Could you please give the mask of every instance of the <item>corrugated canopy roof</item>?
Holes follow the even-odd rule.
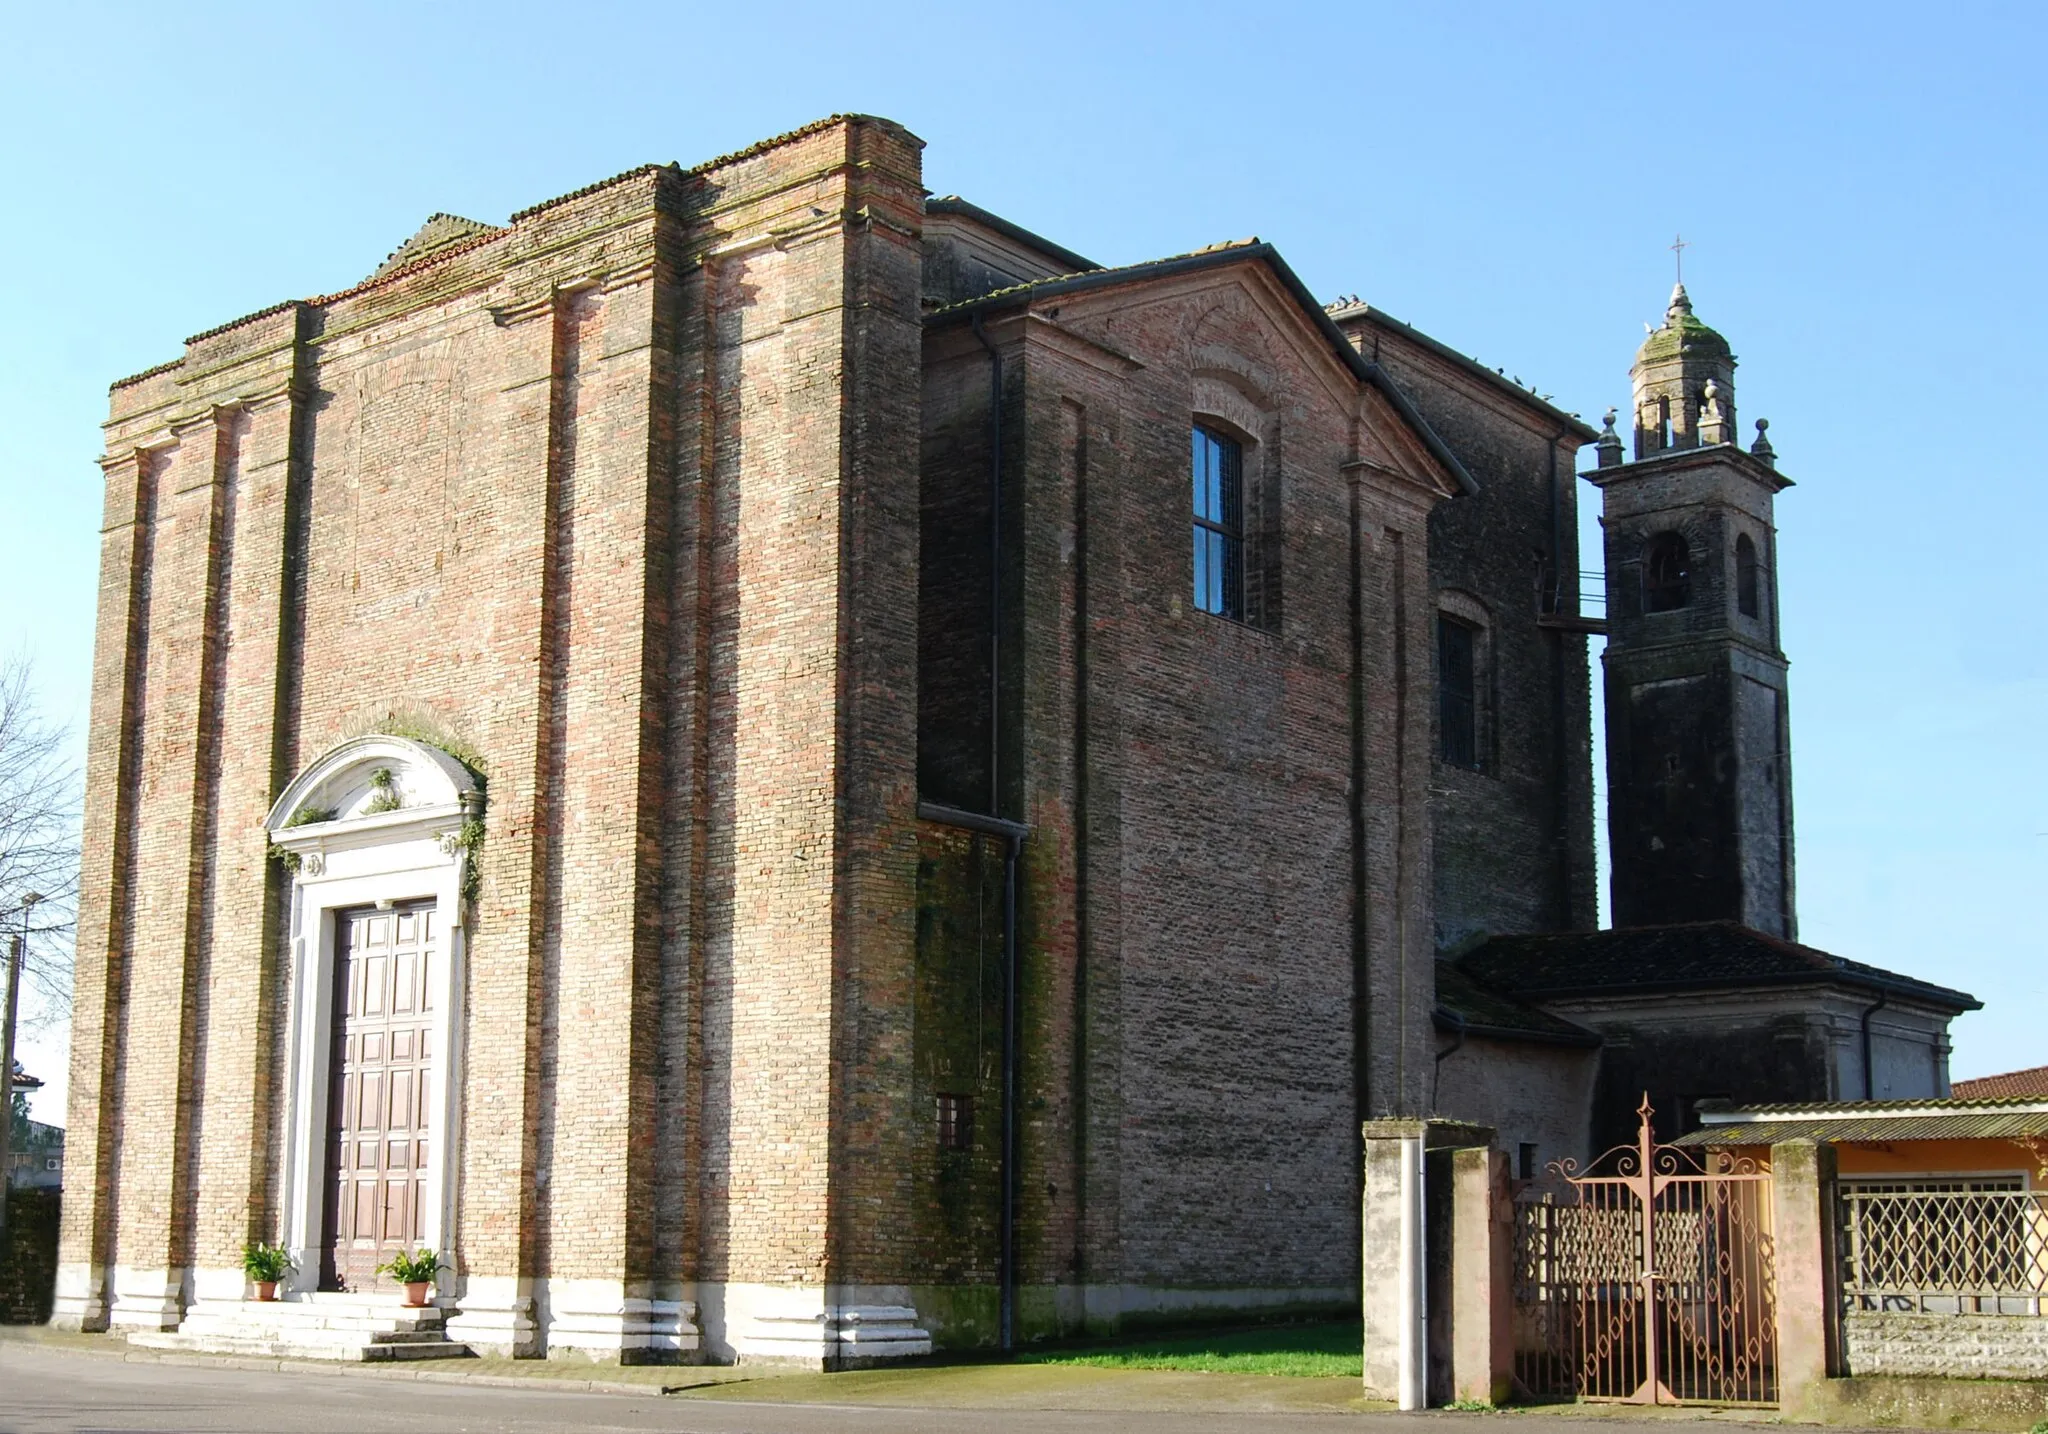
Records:
[[[1805,1140],[1828,1143],[1921,1141],[1956,1139],[2006,1139],[2048,1135],[2048,1110],[2028,1110],[1931,1113],[1902,1116],[1841,1116],[1788,1120],[1750,1121],[1706,1126],[1671,1143],[1689,1147],[1775,1144],[1782,1141]]]
[[[1687,1146],[1761,1145],[1790,1140],[1811,1140],[1831,1143],[2023,1138],[2048,1135],[2048,1100],[2021,1097],[2001,1099],[1924,1099],[1738,1107],[1701,1104],[1702,1128],[1672,1143]]]

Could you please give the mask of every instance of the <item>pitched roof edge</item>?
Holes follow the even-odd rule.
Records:
[[[1385,371],[1365,357],[1342,332],[1271,243],[1258,239],[1220,244],[1188,254],[1023,283],[933,310],[926,321],[970,319],[975,315],[1077,291],[1167,277],[1250,260],[1263,261],[1357,380],[1378,388],[1467,497],[1481,491],[1474,478]]]
[[[508,225],[515,225],[530,217],[620,184],[656,173],[664,169],[679,169],[674,162],[665,163],[649,162],[516,211],[509,216]]]
[[[1563,1024],[1572,1027],[1570,1031],[1500,1026],[1468,1020],[1449,1008],[1439,1005],[1432,1012],[1433,1022],[1439,1030],[1453,1031],[1484,1038],[1583,1048],[1596,1048],[1604,1044],[1604,1038],[1599,1033],[1569,1022]]]
[[[1464,496],[1475,496],[1481,491],[1477,482],[1423,417],[1400,387],[1377,363],[1367,362],[1367,380],[1383,393],[1408,425],[1417,433],[1433,456],[1451,474]],[[1339,331],[1339,338],[1347,348],[1352,347]]]
[[[926,213],[953,214],[968,218],[1071,267],[1076,271],[1089,271],[1104,268],[1100,264],[955,194],[926,199]]]
[[[109,386],[110,392],[134,385],[182,366],[184,359],[180,357],[153,366],[113,381]]]
[[[1327,309],[1335,323],[1339,317],[1364,319],[1393,329],[1432,353],[1449,361],[1529,407],[1546,414],[1563,425],[1585,444],[1598,439],[1599,433],[1583,420],[1515,383],[1505,375],[1454,349],[1436,338],[1368,303],[1361,302],[1332,311]]]

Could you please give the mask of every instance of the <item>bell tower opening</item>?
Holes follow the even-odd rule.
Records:
[[[1635,457],[1640,460],[1660,453],[1731,441],[1735,423],[1734,390],[1735,359],[1725,338],[1696,317],[1683,283],[1674,286],[1663,324],[1647,334],[1631,369],[1637,419]]]

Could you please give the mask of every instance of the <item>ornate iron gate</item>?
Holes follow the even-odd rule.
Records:
[[[1654,1145],[1648,1096],[1644,1096],[1636,1144],[1608,1151],[1581,1174],[1572,1160],[1552,1164],[1549,1183],[1524,1191],[1516,1206],[1514,1288],[1517,1379],[1529,1396],[1651,1403],[1766,1404],[1776,1402],[1774,1277],[1770,1223],[1769,1167],[1724,1153]]]

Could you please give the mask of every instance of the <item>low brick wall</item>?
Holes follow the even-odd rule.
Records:
[[[1969,1379],[2048,1379],[2048,1317],[1866,1312],[1848,1312],[1843,1317],[1843,1346],[1851,1375],[1934,1376]]]
[[[55,1278],[60,1195],[55,1189],[17,1189],[6,1192],[8,1202],[4,1251],[0,1249],[0,1323],[42,1324],[50,1317]]]

